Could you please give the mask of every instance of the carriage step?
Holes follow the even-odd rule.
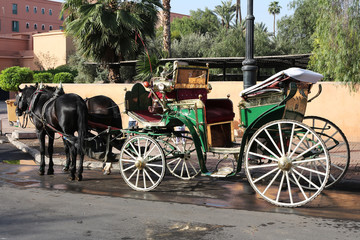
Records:
[[[234,169],[231,167],[222,167],[220,168],[216,171],[210,174],[211,177],[216,177],[220,178],[229,176],[232,172],[233,174]]]
[[[11,137],[15,139],[32,139],[37,138],[36,131],[34,130],[27,131],[23,130],[15,130],[14,132],[13,130]]]

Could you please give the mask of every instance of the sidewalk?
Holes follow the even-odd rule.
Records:
[[[40,162],[40,154],[38,150],[39,143],[37,139],[25,140],[22,139],[21,141],[16,140],[11,137],[11,133],[16,130],[23,130],[20,127],[10,126],[8,120],[7,115],[6,104],[4,101],[0,101],[0,119],[2,119],[2,134],[0,137],[0,144],[4,142],[9,141],[15,146],[22,151],[27,152],[33,156],[36,162]],[[345,182],[349,183],[354,182],[360,183],[360,142],[349,142],[351,154],[350,163],[349,169],[341,182]],[[65,165],[65,159],[63,151],[63,144],[61,139],[56,139],[54,146],[54,157],[53,155],[54,164],[59,165]],[[103,163],[101,161],[97,161],[87,157],[85,157],[84,162],[84,168],[102,168]],[[113,170],[116,171],[120,168],[118,164],[113,164]]]

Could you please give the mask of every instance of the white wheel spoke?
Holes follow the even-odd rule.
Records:
[[[137,157],[140,157],[140,152],[137,151],[132,142],[130,142],[130,145],[135,153],[139,156]]]
[[[294,172],[306,181],[311,185],[315,187],[316,189],[320,189],[320,187],[316,185],[304,176],[294,169],[293,168],[293,172]]]
[[[181,161],[181,159],[180,158],[176,158],[168,162],[168,164],[172,164],[174,162],[178,160]]]
[[[136,169],[127,179],[128,181],[132,178],[134,174],[138,172],[138,169]]]
[[[306,171],[313,172],[311,173],[319,174],[325,176],[326,176],[326,173],[325,173],[318,171],[308,168],[306,168],[302,166],[296,166],[297,168],[304,169]]]
[[[278,158],[280,157],[278,156],[269,149],[263,144],[259,141],[256,139],[254,140],[265,149],[269,152],[267,153],[269,153]]]
[[[161,157],[161,154],[159,154],[155,156],[150,158],[150,159],[147,160],[147,162],[150,162],[157,158]]]
[[[139,176],[140,174],[140,170],[137,169],[137,173],[135,186],[138,187]]]
[[[154,167],[158,167],[162,168],[163,167],[162,164],[151,164],[147,163],[146,166]]]
[[[185,169],[188,177],[190,177],[190,175],[188,167],[186,161],[184,161]]]
[[[143,179],[144,189],[146,189],[147,188],[146,179],[145,171],[144,170],[146,169],[143,169]]]
[[[321,144],[320,140],[318,143],[314,145],[310,148],[298,155],[294,158],[292,159],[295,160],[299,158],[308,152],[315,148]]]
[[[266,133],[268,137],[272,143],[274,147],[275,147],[281,157],[282,154],[280,150],[274,141],[272,137],[268,131],[269,130],[265,129],[264,130]]]
[[[287,183],[288,191],[291,205],[292,203],[293,205],[293,200],[292,196],[291,187],[289,179],[288,173],[286,170],[285,173]]]
[[[124,151],[127,155],[135,160],[136,160],[136,157],[135,157],[129,152],[125,149]],[[129,160],[127,161],[132,161],[130,160]]]
[[[310,131],[311,130],[307,130],[306,134],[305,134],[295,148],[289,157],[290,159],[294,153],[295,153],[297,149],[301,144],[303,142],[307,135]]]
[[[151,182],[153,186],[155,184],[151,177],[147,172],[146,169],[143,169],[143,170],[145,174]]]
[[[301,160],[294,161],[291,163],[296,164],[298,164],[310,162],[314,162],[328,159],[326,157],[322,157],[322,158],[309,159]]]
[[[125,172],[135,167],[135,165],[131,165],[131,166],[123,170]]]
[[[279,186],[277,195],[276,200],[276,202],[279,202],[279,197],[280,199],[281,190],[283,185],[284,177],[285,179],[285,174],[283,173]]]
[[[298,181],[296,177],[293,172],[291,172],[292,176],[296,183],[303,195],[306,200],[308,200],[308,198],[305,193],[301,185]]]
[[[275,176],[273,178],[262,193],[263,194],[267,193],[266,192],[276,179],[278,176],[278,175],[283,171],[279,169]],[[255,184],[255,181],[254,182]]]
[[[274,169],[265,174],[253,181],[255,183],[264,178],[271,174],[277,170],[278,170],[278,168],[274,168]]]
[[[259,157],[270,160],[278,162],[278,159],[273,158],[271,157],[256,153],[252,152],[249,152],[249,154]]]
[[[342,168],[335,164],[331,163],[331,166],[336,168],[342,171],[346,170],[344,169],[346,168]]]
[[[287,155],[289,156],[291,151],[292,142],[293,140],[293,136],[295,128],[295,124],[293,124],[292,127],[290,140],[289,144],[288,151]]]
[[[279,122],[278,124],[279,132],[279,136],[280,140],[282,153],[281,156],[284,156],[285,155],[285,151],[284,146],[283,137],[281,128],[281,124]]]
[[[145,153],[143,158],[146,159],[150,153],[154,150],[155,147],[158,147],[155,145],[150,149],[152,150],[147,151],[145,156]],[[160,153],[160,155],[161,155],[161,154]]]
[[[159,174],[154,170],[147,165],[147,169],[149,169],[149,170],[160,178],[162,176]]]
[[[271,167],[276,167],[279,165],[276,163],[274,164],[265,164],[257,165],[249,166],[248,169],[264,168]]]

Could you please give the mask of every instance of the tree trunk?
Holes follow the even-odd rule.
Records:
[[[275,14],[273,14],[274,16],[273,28],[273,32],[274,38],[276,34],[275,33]]]
[[[167,54],[168,56],[166,57],[171,57],[171,39],[170,20],[170,11],[171,7],[170,4],[170,0],[163,0],[163,5],[164,9],[163,14],[163,44],[164,50]]]
[[[241,10],[241,0],[237,0],[236,5],[236,25],[238,25],[238,22],[240,26],[242,21]]]

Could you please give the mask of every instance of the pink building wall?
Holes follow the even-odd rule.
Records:
[[[47,0],[0,0],[0,35],[5,34],[20,32],[46,32],[51,30],[50,27],[51,25],[52,30],[58,30],[61,28],[63,21],[60,19],[61,3]],[[13,21],[18,22],[18,31],[13,30]],[[17,4],[17,14],[13,13],[13,4]],[[34,13],[34,8],[36,8],[38,12]],[[37,29],[34,28],[35,24],[37,25]]]

